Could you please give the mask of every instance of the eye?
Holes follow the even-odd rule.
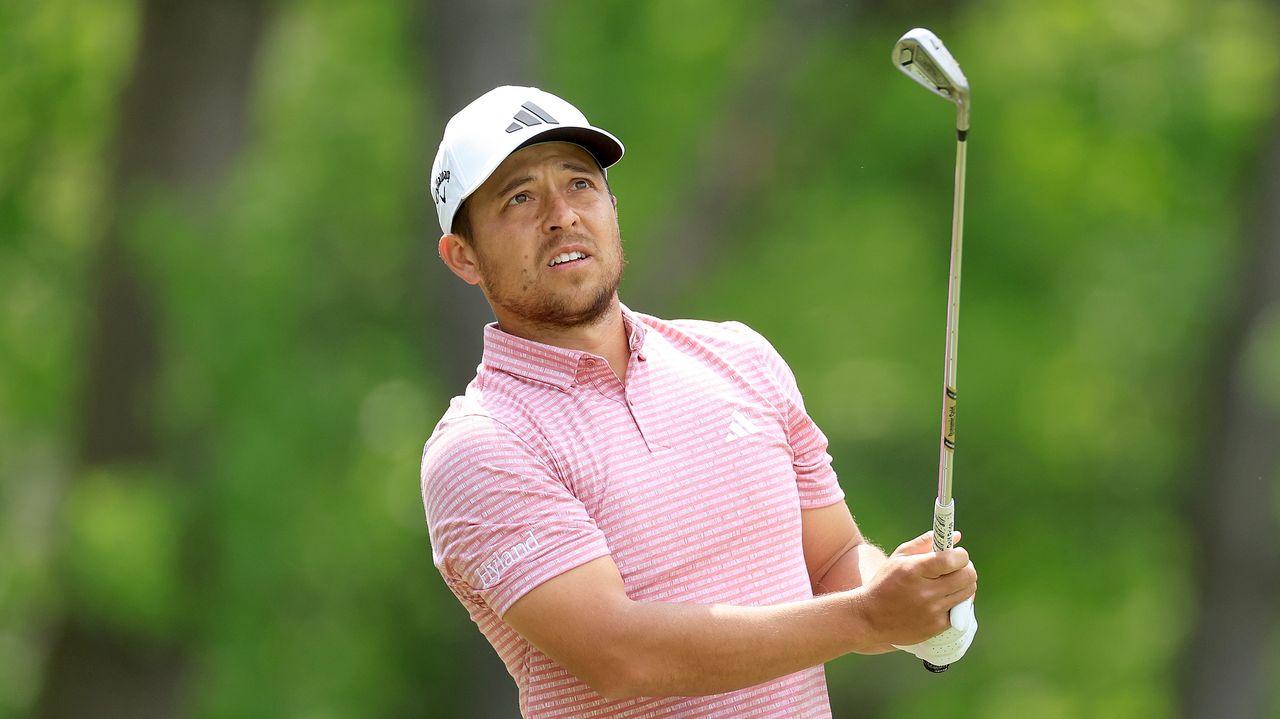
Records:
[[[575,190],[583,190],[591,188],[591,183],[585,179],[579,178],[573,181],[572,186]]]
[[[522,192],[513,196],[509,201],[508,205],[515,205],[522,204],[526,202],[530,199],[529,194]]]

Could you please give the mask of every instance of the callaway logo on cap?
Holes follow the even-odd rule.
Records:
[[[592,126],[578,109],[556,96],[533,87],[501,86],[482,95],[453,116],[447,125],[431,171],[432,194],[442,231],[449,234],[456,212],[463,201],[481,185],[512,152],[531,144],[554,141],[570,142],[581,146],[592,154],[602,169],[610,167],[622,157],[625,147],[610,133]]]

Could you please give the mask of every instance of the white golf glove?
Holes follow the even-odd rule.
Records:
[[[955,662],[962,658],[971,644],[979,626],[973,608],[973,599],[971,598],[951,608],[949,616],[952,627],[933,637],[917,644],[903,646],[893,645],[898,649],[905,651],[936,666],[944,666]]]

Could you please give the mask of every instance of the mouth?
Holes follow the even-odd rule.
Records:
[[[552,268],[568,267],[580,265],[588,260],[590,256],[581,251],[574,250],[561,253],[555,256],[547,263],[547,267]]]

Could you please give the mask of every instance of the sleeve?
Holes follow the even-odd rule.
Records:
[[[828,506],[843,500],[845,496],[839,484],[828,449],[828,439],[807,412],[793,372],[769,341],[761,335],[751,330],[758,339],[761,363],[774,389],[786,420],[788,440],[793,452],[793,462],[802,509],[813,509]]]
[[[519,598],[543,582],[610,552],[604,536],[581,502],[567,488],[550,465],[522,439],[499,422],[484,416],[466,416],[443,421],[425,445],[421,469],[422,493],[434,562],[445,580],[460,597],[475,597],[501,617]]]

